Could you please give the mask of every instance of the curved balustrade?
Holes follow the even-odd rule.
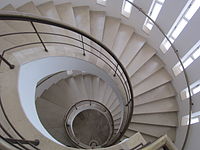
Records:
[[[10,69],[14,69],[15,65],[8,61],[5,54],[15,51],[20,51],[18,50],[29,48],[30,46],[39,47],[43,47],[45,52],[48,52],[49,47],[54,46],[63,46],[61,47],[67,46],[73,49],[73,51],[79,58],[84,59],[88,57],[94,57],[100,61],[102,65],[103,62],[103,67],[102,69],[112,76],[113,80],[117,83],[118,87],[120,90],[123,97],[122,101],[123,109],[122,122],[117,132],[110,143],[108,144],[112,145],[118,141],[123,135],[128,127],[130,121],[132,116],[133,110],[133,95],[132,86],[128,75],[125,69],[121,63],[115,55],[104,45],[99,41],[94,38],[88,34],[75,28],[49,19],[32,16],[20,13],[15,13],[3,12],[0,15],[0,20],[9,21],[19,21],[24,22],[29,24],[33,31],[15,32],[16,33],[11,32],[4,34],[0,35],[0,38],[4,38],[22,36],[27,37],[31,35],[37,37],[38,41],[33,41],[26,43],[22,43],[14,45],[3,50],[0,58],[4,63],[10,67]],[[40,25],[42,25],[47,28],[62,29],[62,31],[67,31],[71,33],[71,35],[57,33],[53,32],[40,31],[36,28]]]

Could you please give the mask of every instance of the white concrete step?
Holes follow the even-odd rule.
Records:
[[[119,29],[120,23],[120,19],[115,18],[111,17],[106,17],[105,23],[104,27],[103,40],[102,42],[110,49],[112,49],[112,47],[115,41],[116,37],[117,34]]]
[[[76,102],[82,100],[82,96],[80,92],[79,91],[78,84],[76,82],[75,78],[73,77],[69,78],[66,80],[66,81],[69,86],[70,89],[71,87],[71,91],[74,91],[70,94],[73,94],[75,98],[74,102],[75,100]]]
[[[44,3],[38,6],[37,7],[40,12],[41,15],[46,17],[52,19],[59,21],[60,21],[60,18],[58,14],[54,4],[53,1],[49,1],[49,2]]]
[[[129,26],[124,24],[120,24],[120,26],[116,36],[115,41],[111,50],[113,51],[115,55],[119,58],[122,53],[124,50],[134,31],[134,29],[133,28]]]
[[[63,23],[68,24],[72,26],[76,27],[76,23],[74,14],[73,10],[72,5],[71,3],[63,3],[55,6],[58,14],[60,18]]]
[[[75,78],[77,85],[78,83],[79,92],[80,92],[82,96],[82,100],[84,100],[89,99],[89,95],[88,95],[84,80],[83,75],[78,75],[80,76],[76,77],[76,80]]]
[[[134,86],[135,86],[141,82],[145,79],[147,78],[154,73],[163,67],[164,65],[160,59],[155,55],[147,61],[134,75],[133,73],[133,77],[132,75],[130,79],[133,87]]]
[[[120,57],[120,60],[125,67],[127,67],[127,66],[132,60],[140,50],[142,48],[145,43],[145,39],[139,35],[135,33],[136,34],[133,34],[127,45],[122,54]]]
[[[110,86],[107,85],[105,90],[103,99],[102,103],[106,106],[108,106],[105,104],[107,104],[110,99],[109,99],[113,91],[112,90],[110,87]]]
[[[12,21],[7,20],[7,21],[5,20],[6,23],[13,29],[17,32],[35,32],[30,22],[22,21],[16,21],[10,20]],[[38,42],[38,37],[36,35],[28,34],[25,35],[24,33],[23,36],[25,41],[30,43],[33,42]],[[14,11],[16,11],[16,9],[10,4],[5,7],[1,9],[3,10]]]
[[[66,131],[64,127],[58,127],[54,128],[49,128],[48,131],[53,137],[63,144],[71,146],[72,144],[69,139],[69,138],[66,133]]]
[[[101,11],[90,11],[90,27],[91,35],[100,41],[102,41],[104,28],[105,20],[105,12]]]
[[[150,114],[146,114],[136,115],[132,116],[132,118],[131,122],[136,123],[148,124],[153,125],[165,126],[176,127],[178,125],[178,121],[177,114],[176,112],[172,112],[170,113],[162,113]]]
[[[133,87],[134,96],[137,96],[142,94],[148,91],[150,91],[150,90],[162,85],[172,80],[171,79],[171,78],[167,71],[164,69],[162,69],[156,72],[139,84],[137,86]]]
[[[73,105],[78,101],[76,101],[77,99],[77,95],[73,93],[75,92],[73,90],[68,83],[67,84],[66,80],[62,80],[60,81],[55,85],[58,85],[60,88],[62,93],[66,95],[67,96],[62,97],[65,99],[66,103],[65,105],[68,105],[64,108],[68,107],[67,108]]]
[[[32,1],[27,3],[26,3],[18,8],[17,7],[17,11],[27,13],[33,14],[39,16],[41,16],[41,13],[40,12]]]
[[[156,51],[148,45],[146,43],[142,48],[135,56],[126,68],[127,68],[128,74],[131,76],[141,67],[156,53]]]
[[[90,11],[90,29],[91,35],[97,39],[97,40],[102,41],[104,29],[105,19],[105,12],[101,11]],[[96,44],[97,43],[91,42],[91,46],[95,48],[95,49],[99,51],[92,50],[94,54],[95,53],[98,56],[100,56],[100,54],[101,53],[97,52],[102,50],[101,47]],[[91,55],[89,59],[95,64],[97,63],[98,58],[94,57],[96,56]]]
[[[142,137],[146,140],[144,141],[151,142],[152,142],[156,140],[157,138],[153,136],[148,135],[143,133],[141,133]],[[125,132],[125,136],[128,138],[137,133],[138,132],[130,129],[129,129]]]
[[[7,42],[6,41],[12,44],[12,45],[16,45],[15,46],[19,44],[23,44],[27,41],[26,40],[23,36],[19,35],[16,36],[12,35],[14,36],[9,36],[1,37],[2,43],[3,41]],[[0,34],[14,33],[16,32],[12,27],[8,26],[8,24],[4,21],[0,21]],[[2,48],[10,48],[8,47],[6,47],[7,44],[9,45],[7,46],[11,45],[7,43],[5,43],[5,47],[3,43],[2,45]]]
[[[166,134],[174,141],[176,137],[175,138],[176,133],[175,135],[176,131],[176,128],[168,127],[159,126],[151,125],[142,124],[134,123],[130,123],[129,128],[129,129],[143,133],[159,138],[159,137],[164,135]]]
[[[93,93],[94,91],[93,95],[94,93],[94,100],[99,100],[99,91],[100,87],[99,86],[100,82],[100,78],[96,77],[97,78],[93,77],[92,80]]]
[[[40,96],[43,98],[61,107],[66,108],[67,108],[69,99],[68,98],[70,97],[67,92],[63,92],[61,88],[56,84],[52,85],[49,89],[45,90],[45,92]]]
[[[120,109],[120,106],[118,101],[116,101],[110,106],[109,110],[112,112],[116,110],[116,109]]]
[[[114,92],[112,92],[111,95],[107,101],[106,106],[108,108],[109,108],[116,102],[114,101],[118,101],[116,96]]]
[[[141,105],[135,107],[133,114],[133,115],[136,114],[142,114],[155,113],[170,112],[174,112],[178,111],[178,108],[177,103],[175,97],[173,98],[168,98],[153,102]]]
[[[79,7],[73,7],[75,19],[76,21],[76,25],[79,29],[84,31],[90,34],[90,14],[89,7],[87,6],[81,6]]]
[[[135,106],[143,104],[148,103],[162,99],[175,96],[176,94],[176,93],[171,83],[170,82],[165,84],[164,84],[156,88],[136,97],[135,96],[134,102],[135,100]]]
[[[84,83],[87,94],[89,99],[92,100],[93,100],[94,97],[93,90],[92,84],[93,86],[92,81],[92,76],[88,75],[84,76],[83,77]],[[78,81],[77,83],[77,87],[79,85]]]
[[[18,8],[17,7],[17,11],[26,13],[30,13],[35,15],[38,16],[42,16],[42,15],[36,6],[33,2],[29,2],[27,3],[26,3]],[[46,25],[38,23],[34,23],[34,24],[36,28],[39,32],[52,32],[52,29],[53,27]],[[40,34],[42,35],[40,35],[43,41],[52,41],[53,39],[53,37],[51,36],[47,36]]]
[[[105,94],[105,90],[107,86],[105,83],[106,82],[104,82],[101,80],[100,79],[99,86],[101,90],[99,90],[99,92],[98,96],[99,102],[102,102],[103,100],[103,98]]]
[[[65,115],[66,109],[63,109],[65,108],[59,106],[54,103],[53,103],[50,101],[43,98],[38,98],[36,101],[36,108],[39,115],[38,115],[40,120],[45,128],[47,129],[57,127],[64,127],[63,120]]]

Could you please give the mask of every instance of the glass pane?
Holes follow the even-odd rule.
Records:
[[[200,92],[200,85],[196,86],[192,91],[194,95],[195,94],[199,92]]]
[[[164,0],[157,0],[158,2],[163,3],[166,1]]]
[[[150,17],[155,21],[161,9],[162,5],[157,3],[156,3],[154,7],[150,16]]]
[[[192,55],[194,59],[197,59],[200,55],[200,47],[192,54],[194,55]]]
[[[149,30],[151,30],[153,26],[153,24],[147,23],[146,26]]]
[[[187,24],[188,23],[185,19],[181,19],[181,20],[178,24],[175,29],[172,33],[172,37],[176,39],[178,36],[182,31]]]
[[[192,5],[188,10],[185,15],[185,16],[189,21],[198,9],[200,6],[200,0],[195,0]]]
[[[184,68],[187,68],[193,61],[193,60],[190,56],[183,64]]]
[[[124,11],[127,11],[125,12],[130,13],[132,8],[132,6],[129,2],[125,2]]]
[[[164,47],[168,50],[171,46],[171,45],[167,40],[164,44]]]

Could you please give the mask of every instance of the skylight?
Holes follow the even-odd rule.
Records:
[[[197,81],[190,85],[191,94],[192,96],[200,92],[200,80]],[[183,100],[189,98],[189,92],[187,87],[186,89],[182,90],[180,94],[181,95],[181,99]]]
[[[155,21],[157,18],[164,2],[166,0],[153,0],[152,4],[148,13],[149,16]],[[143,30],[147,33],[149,33],[151,29],[152,29],[154,24],[153,23],[150,19],[146,18],[145,22],[143,26]]]
[[[200,0],[189,0],[178,17],[173,25],[167,35],[170,40],[171,38],[170,42],[171,40],[172,44],[175,40],[183,30],[189,21],[196,12],[200,6]],[[165,53],[170,49],[171,45],[166,39],[166,37],[161,44],[160,47],[160,48],[164,54]]]
[[[126,17],[130,17],[130,16],[132,9],[133,6],[128,2],[125,0],[123,0],[122,10],[121,14],[122,12],[122,16],[123,15]],[[133,3],[134,0],[128,0]]]
[[[199,41],[187,52],[189,53],[185,54],[185,56],[181,59],[183,63],[184,68],[186,68],[196,60],[200,55],[200,41]],[[172,69],[175,75],[176,76],[180,74],[183,70],[183,69],[180,64],[181,63],[177,63]]]
[[[98,4],[106,6],[106,4],[107,0],[97,0],[97,2]]]

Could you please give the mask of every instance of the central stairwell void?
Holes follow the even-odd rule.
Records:
[[[81,148],[88,149],[92,148],[119,149],[137,149],[143,147],[153,146],[160,149],[163,145],[158,144],[163,143],[174,150],[176,147],[172,144],[171,140],[174,142],[176,138],[177,116],[178,107],[175,97],[176,93],[171,83],[171,78],[169,74],[165,69],[162,60],[157,56],[156,51],[146,42],[145,38],[135,32],[133,27],[123,24],[120,19],[108,16],[102,11],[93,11],[87,6],[81,6],[75,7],[70,3],[64,3],[56,5],[51,1],[39,5],[29,2],[17,8],[10,5],[3,8],[0,12],[0,30],[1,58],[0,78],[1,84],[1,106],[2,110],[1,123],[1,138],[13,146],[10,148],[5,144],[1,144],[8,149],[66,150],[67,149]],[[37,147],[33,141],[26,141],[39,139],[40,143]],[[22,142],[16,139],[19,139],[29,145],[24,146]],[[15,139],[15,144],[10,140]],[[158,142],[154,142],[159,138]]]

